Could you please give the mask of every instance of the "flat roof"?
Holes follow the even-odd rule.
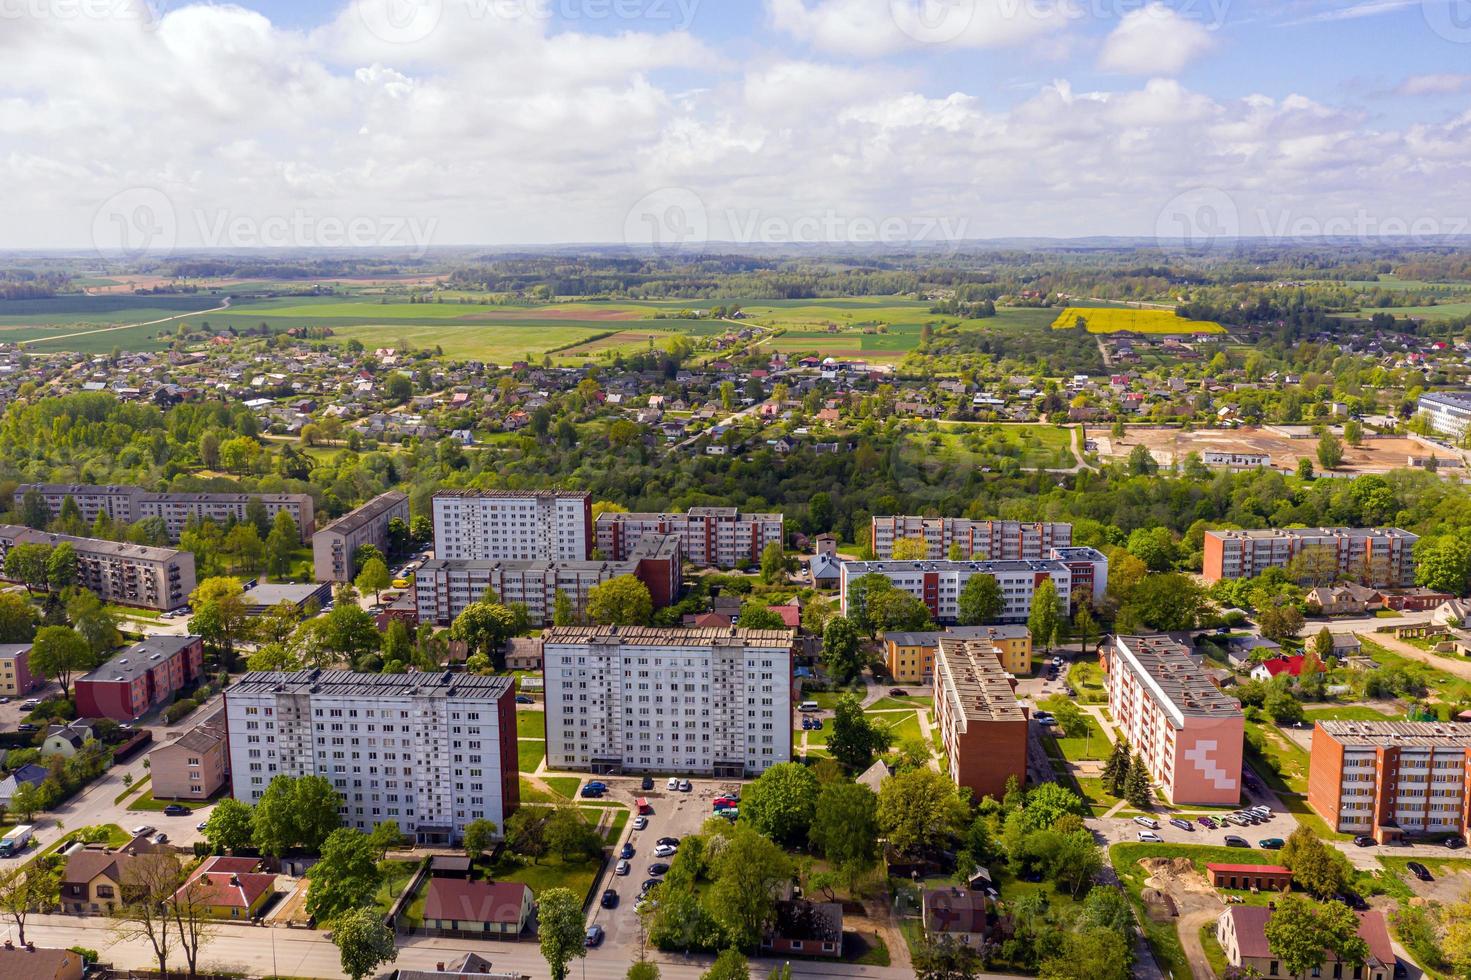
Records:
[[[974,639],[1019,639],[1030,636],[1029,630],[1025,625],[1011,625],[971,626],[957,626],[941,631],[928,631],[885,633],[882,638],[899,646],[935,646],[942,637],[965,640]]]
[[[231,694],[311,694],[323,697],[453,697],[467,699],[497,700],[514,687],[514,678],[502,676],[493,677],[448,671],[427,673],[411,672],[404,674],[375,674],[346,671],[309,670],[289,672],[259,671],[248,672],[226,691],[227,700]]]
[[[437,491],[432,499],[569,499],[578,500],[590,498],[592,493],[584,491],[541,490],[528,491],[459,489]]]
[[[0,644],[0,660],[5,660],[14,659],[32,649],[32,644],[28,643],[20,644]]]
[[[1011,675],[1002,667],[996,650],[989,640],[965,640],[941,636],[935,666],[938,690],[941,675],[945,678],[944,688],[965,721],[1025,721],[1026,715],[1016,698]]]
[[[842,561],[843,569],[850,574],[854,572],[865,574],[873,572],[917,571],[943,572],[969,570],[986,573],[1001,572],[1035,572],[1068,571],[1067,566],[1055,559],[1030,560],[1026,559],[1009,559],[1003,560],[950,561],[946,560],[904,560]]]
[[[961,517],[925,517],[917,515],[897,515],[879,516],[875,515],[871,519],[872,523],[901,521],[910,522],[920,522],[928,524],[950,523],[970,525],[974,527],[987,526],[999,526],[1005,528],[1035,527],[1039,529],[1045,527],[1073,527],[1069,522],[1007,520],[999,519],[973,519]]]
[[[261,583],[244,592],[243,598],[247,604],[255,606],[273,606],[285,601],[295,605],[302,605],[312,598],[320,595],[325,591],[330,593],[330,583],[305,584],[287,583]]]
[[[1160,634],[1147,636],[1115,636],[1113,647],[1143,675],[1147,687],[1168,710],[1180,717],[1222,717],[1243,714],[1240,703],[1220,691],[1210,679],[1204,667],[1197,665],[1184,645],[1170,636]]]
[[[795,630],[761,630],[736,628],[672,628],[593,626],[553,627],[542,635],[545,648],[555,644],[568,645],[679,646],[692,647],[735,645],[776,649],[789,649],[795,641]]]
[[[1318,726],[1323,732],[1346,746],[1367,747],[1430,747],[1471,748],[1471,723],[1447,722],[1367,721],[1345,721],[1318,721]]]
[[[315,533],[330,531],[342,533],[354,530],[369,521],[377,518],[400,503],[408,501],[407,495],[399,491],[389,491],[334,520]]]
[[[1421,401],[1439,402],[1451,406],[1471,411],[1471,391],[1458,390],[1456,391],[1445,391],[1425,392],[1420,396]]]
[[[169,658],[202,639],[197,636],[176,636],[157,635],[148,637],[124,650],[102,665],[80,678],[79,681],[104,682],[131,682],[164,663]]]
[[[1317,528],[1281,528],[1233,530],[1208,530],[1205,535],[1225,540],[1234,539],[1314,538],[1325,537],[1369,538],[1397,538],[1409,541],[1418,540],[1418,535],[1398,528],[1374,528],[1321,527]]]

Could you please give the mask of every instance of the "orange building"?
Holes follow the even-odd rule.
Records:
[[[1025,784],[1029,745],[1027,713],[1014,697],[1015,681],[1002,665],[994,647],[987,639],[964,640],[941,636],[935,658],[935,717],[946,753],[951,778],[959,786],[970,790],[977,799],[989,795],[999,800],[1004,794],[1008,777],[1015,776],[1020,784]]]

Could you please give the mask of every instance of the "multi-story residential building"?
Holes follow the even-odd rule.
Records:
[[[53,547],[62,543],[70,543],[76,555],[78,583],[94,592],[105,602],[168,611],[183,606],[196,585],[194,556],[188,552],[36,531],[29,528],[12,525],[0,525],[0,564],[10,548],[18,544],[31,543]]]
[[[1244,718],[1240,703],[1220,691],[1184,645],[1168,636],[1116,636],[1100,651],[1111,715],[1171,804],[1237,805],[1241,795]]]
[[[1426,417],[1433,432],[1459,440],[1471,425],[1471,391],[1441,391],[1424,393],[1419,397],[1417,411]]]
[[[1297,559],[1305,582],[1330,585],[1333,579],[1350,580],[1375,588],[1408,588],[1414,586],[1415,566],[1412,550],[1419,536],[1396,528],[1292,528],[1284,529],[1228,530],[1205,532],[1202,576],[1208,582],[1256,577],[1269,568],[1286,568]]]
[[[963,560],[1038,560],[1048,558],[1052,549],[1072,545],[1072,525],[1064,523],[973,520],[962,518],[928,518],[913,516],[872,517],[871,545],[874,556],[880,560],[892,560],[894,542],[908,539],[922,539],[928,548],[925,558],[934,561],[950,557],[952,546],[957,546]]]
[[[222,708],[174,741],[159,746],[149,753],[149,770],[154,799],[187,800],[207,800],[227,781],[229,756],[224,714]]]
[[[313,539],[314,576],[317,581],[334,582],[349,582],[354,578],[353,557],[360,547],[369,543],[385,553],[389,551],[387,537],[389,523],[396,518],[407,523],[410,517],[407,494],[390,490],[318,530]]]
[[[884,634],[886,666],[891,677],[896,681],[911,683],[928,683],[933,678],[935,656],[941,637],[959,640],[986,640],[991,644],[1004,669],[1014,675],[1027,675],[1031,669],[1032,642],[1029,630],[1024,625],[995,625],[991,626],[955,626],[943,632],[905,632]]]
[[[1071,588],[1073,597],[1084,596],[1095,606],[1101,605],[1105,598],[1109,566],[1107,557],[1092,547],[1059,547],[1052,550],[1051,557],[1067,566],[1071,574]]]
[[[1467,772],[1471,761],[1471,724],[1443,722],[1370,722],[1330,721],[1315,724],[1309,770],[1308,804],[1337,832],[1372,836],[1381,843],[1396,841],[1407,835],[1468,835],[1467,811],[1471,801]]]
[[[449,673],[370,674],[316,670],[293,672],[250,672],[224,693],[234,798],[254,805],[275,775],[317,775],[329,779],[340,795],[343,825],[366,831],[385,820],[396,821],[403,832],[422,844],[450,845],[461,841],[466,824],[483,817],[501,827],[520,803],[514,678]]]
[[[981,573],[997,578],[1004,602],[1000,621],[1010,623],[1024,622],[1029,618],[1034,590],[1046,579],[1051,578],[1058,592],[1062,612],[1070,612],[1073,589],[1072,572],[1068,565],[1056,559],[1041,560],[985,561],[907,561],[843,562],[840,576],[840,603],[842,614],[848,615],[849,587],[853,581],[867,574],[882,574],[896,587],[922,600],[938,623],[955,623],[959,616],[959,597],[970,578]]]
[[[1208,467],[1237,472],[1261,468],[1270,468],[1272,461],[1270,454],[1262,453],[1219,451],[1206,451],[1201,454],[1202,462]]]
[[[11,697],[26,695],[41,684],[41,679],[33,676],[29,668],[29,660],[32,643],[22,644],[0,644],[0,695]]]
[[[82,718],[108,718],[121,722],[131,722],[173,701],[178,691],[198,681],[202,674],[203,640],[198,636],[177,636],[155,635],[147,638],[129,647],[104,664],[75,681],[74,690],[77,712]]]
[[[273,520],[279,511],[285,510],[297,525],[303,541],[310,540],[315,524],[313,497],[305,493],[166,493],[148,492],[136,486],[61,484],[21,484],[15,491],[16,507],[21,505],[27,493],[33,490],[40,494],[53,518],[58,517],[67,497],[75,500],[84,521],[92,524],[99,513],[106,513],[115,523],[130,524],[151,517],[163,518],[171,540],[177,541],[188,523],[207,520],[222,524],[245,521],[247,508],[252,500],[259,499],[264,505],[267,518]]]
[[[672,535],[646,536],[626,561],[479,561],[436,558],[425,562],[415,573],[414,588],[418,622],[448,625],[469,605],[491,592],[503,603],[523,603],[535,627],[551,623],[558,591],[565,594],[579,617],[586,613],[590,589],[619,576],[632,575],[648,586],[655,608],[663,608],[677,599],[682,588],[682,564],[679,538]]]
[[[988,795],[1001,800],[1009,777],[1015,776],[1020,786],[1026,783],[1029,735],[1027,715],[1015,697],[1015,679],[1004,669],[994,647],[988,639],[964,640],[941,635],[935,658],[935,718],[945,750],[951,778],[958,786],[970,790],[977,800]]]
[[[477,561],[588,561],[594,544],[590,494],[578,492],[465,491],[436,492],[433,501],[436,559]]]
[[[699,567],[732,568],[743,562],[758,564],[763,550],[769,543],[784,543],[784,519],[782,514],[749,514],[732,507],[696,507],[683,514],[625,513],[603,513],[596,521],[596,544],[601,557],[622,561],[644,536],[650,534],[674,534],[680,537],[686,559]]]
[[[600,773],[672,772],[733,778],[758,775],[774,764],[792,761],[792,649],[796,633],[785,630],[617,628],[613,627],[556,627],[543,635],[548,765]]]

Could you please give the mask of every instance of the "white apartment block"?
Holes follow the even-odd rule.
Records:
[[[776,630],[570,627],[549,629],[543,636],[548,766],[599,773],[662,772],[731,778],[756,776],[773,765],[792,761],[792,631]]]
[[[929,609],[931,615],[938,623],[956,623],[959,617],[959,597],[971,577],[982,573],[997,578],[1004,601],[1000,622],[1025,622],[1030,616],[1033,595],[1040,584],[1050,577],[1058,592],[1062,611],[1070,615],[1074,573],[1064,561],[1049,559],[1032,561],[902,561],[842,562],[840,570],[840,607],[843,615],[848,615],[850,583],[867,574],[882,574],[896,587],[920,599]],[[1106,582],[1107,561],[1104,557],[1102,580]]]
[[[1204,538],[1202,576],[1207,581],[1254,578],[1269,568],[1285,568],[1297,557],[1311,551],[1334,569],[1338,578],[1376,588],[1408,588],[1414,586],[1415,566],[1412,550],[1419,536],[1397,528],[1353,528],[1335,527],[1207,531]],[[1314,554],[1303,559],[1315,565]]]
[[[872,517],[871,549],[878,560],[892,560],[894,542],[907,539],[923,539],[927,546],[926,559],[932,561],[948,559],[952,545],[958,546],[963,560],[1041,560],[1047,558],[1053,548],[1071,546],[1072,526],[1066,523],[973,520],[962,518],[928,518],[913,516]]]
[[[1313,733],[1309,778],[1309,804],[1338,832],[1372,836],[1381,843],[1399,841],[1406,835],[1458,835],[1464,840],[1467,834],[1468,790],[1468,765],[1471,761],[1471,724],[1434,722],[1371,722],[1319,721]]]
[[[15,506],[19,508],[27,492],[33,490],[40,494],[54,519],[58,516],[66,499],[71,498],[76,503],[84,521],[94,523],[99,513],[106,513],[115,523],[130,524],[152,517],[163,518],[170,539],[177,542],[188,523],[208,520],[221,525],[245,521],[250,500],[259,499],[264,505],[267,518],[273,520],[279,511],[286,510],[295,522],[303,541],[310,539],[315,527],[314,500],[307,493],[155,493],[134,486],[63,484],[22,484],[15,491]]]
[[[593,542],[590,494],[573,492],[441,491],[432,498],[436,558],[481,561],[586,561],[590,558]]]
[[[1422,394],[1418,400],[1417,411],[1427,417],[1433,432],[1459,440],[1471,425],[1471,392],[1461,391],[1442,391]]]
[[[393,820],[420,844],[452,845],[462,839],[466,824],[484,818],[501,826],[520,802],[513,678],[448,673],[387,675],[315,670],[306,672],[249,672],[224,693],[234,798],[254,805],[276,775],[326,777],[340,794],[343,825],[368,832],[380,821]]]
[[[759,564],[761,553],[769,543],[784,543],[784,519],[782,514],[749,514],[732,507],[693,507],[685,514],[626,513],[604,513],[598,517],[596,525],[596,544],[603,558],[622,561],[646,534],[674,534],[680,536],[686,559],[698,567],[733,568],[743,561],[755,565]]]
[[[1170,802],[1177,804],[1236,805],[1240,799],[1244,729],[1244,717],[1240,703],[1220,691],[1184,645],[1166,635],[1114,637],[1101,653],[1111,715]]]

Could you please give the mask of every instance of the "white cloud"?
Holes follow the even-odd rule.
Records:
[[[1406,78],[1395,90],[1396,94],[1407,96],[1445,95],[1458,94],[1471,88],[1471,74],[1440,73],[1416,75]]]
[[[1201,24],[1182,15],[1159,2],[1154,2],[1127,13],[1106,40],[1099,61],[1099,67],[1105,71],[1127,74],[1159,76],[1177,74],[1197,57],[1210,49],[1214,43],[1211,33]]]
[[[1064,28],[1068,18],[1063,5],[1040,0],[766,0],[773,27],[828,53],[868,57],[927,47],[990,48],[1016,45]]]

